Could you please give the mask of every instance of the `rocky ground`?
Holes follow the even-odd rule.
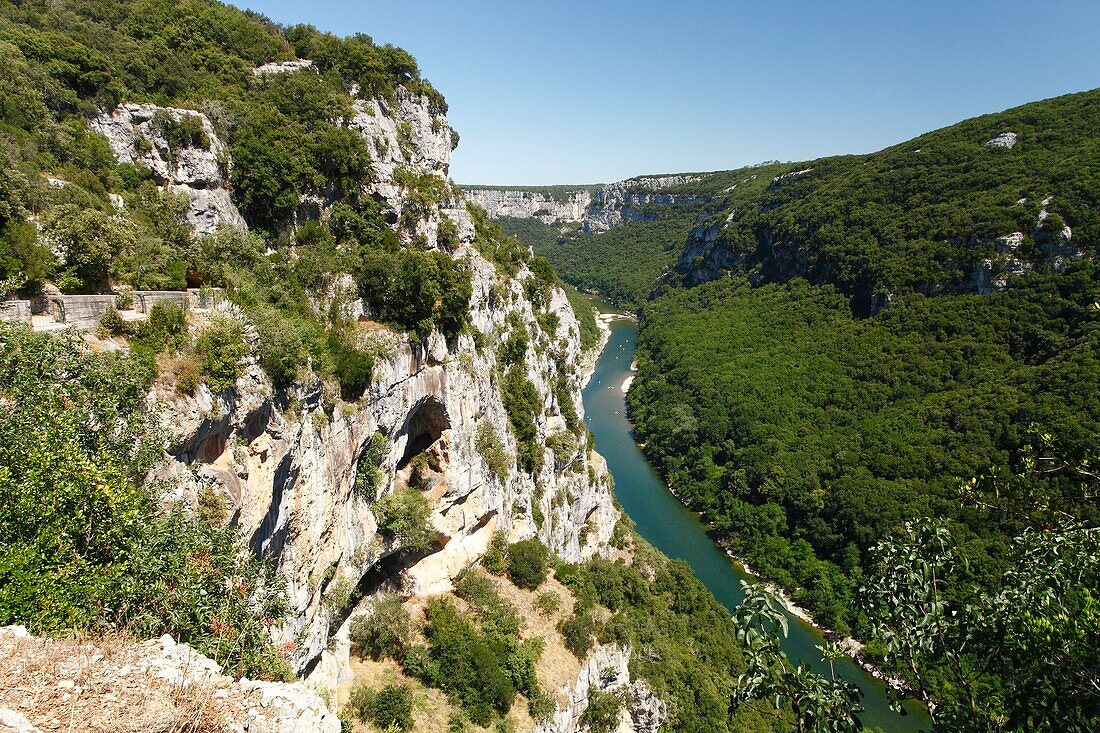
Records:
[[[221,674],[221,668],[212,660],[169,637],[142,642],[116,636],[87,641],[72,639],[45,639],[29,636],[23,627],[8,626],[0,630],[0,733],[39,733],[93,731],[127,733],[340,733],[340,722],[321,697],[303,683],[285,684],[232,678]]]

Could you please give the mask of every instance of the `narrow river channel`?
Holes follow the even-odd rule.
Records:
[[[626,419],[624,381],[630,376],[637,335],[636,323],[625,318],[611,322],[610,338],[596,365],[594,375],[584,391],[584,405],[589,427],[595,437],[596,448],[605,457],[615,481],[616,497],[643,537],[667,556],[684,560],[721,603],[731,610],[744,598],[739,581],[752,578],[738,567],[713,540],[696,514],[686,509],[669,491],[651,467],[633,438],[630,425]],[[927,714],[919,704],[910,703],[907,716],[890,711],[884,685],[846,658],[837,663],[837,672],[863,690],[864,726],[878,727],[890,733],[913,733],[931,728]],[[828,668],[816,647],[823,642],[821,632],[797,618],[790,617],[790,633],[783,646],[791,660],[807,663],[817,671],[825,672]]]

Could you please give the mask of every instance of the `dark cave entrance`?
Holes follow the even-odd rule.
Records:
[[[396,467],[398,471],[406,468],[412,459],[427,450],[441,438],[444,431],[450,429],[451,425],[443,404],[437,397],[429,396],[420,402],[411,412],[405,423],[403,431],[407,438],[404,452]]]

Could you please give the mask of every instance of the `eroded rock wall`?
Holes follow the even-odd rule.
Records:
[[[656,733],[668,717],[667,705],[655,696],[649,685],[642,680],[631,680],[629,668],[631,649],[610,644],[598,646],[591,652],[573,685],[563,690],[568,702],[557,708],[550,718],[536,726],[536,733],[581,733],[589,728],[583,721],[591,690],[614,694],[620,699],[620,710],[615,733]]]
[[[113,152],[121,163],[130,163],[149,169],[160,186],[185,197],[188,202],[187,218],[194,230],[201,234],[212,232],[221,224],[244,227],[246,223],[231,198],[228,182],[229,162],[224,144],[205,115],[195,111],[144,104],[123,104],[110,111],[104,112],[89,122],[89,126],[106,137]],[[165,121],[179,122],[187,117],[199,121],[206,145],[172,143],[164,128]]]

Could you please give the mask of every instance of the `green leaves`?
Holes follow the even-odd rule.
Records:
[[[280,579],[243,550],[235,529],[214,526],[175,509],[164,513],[159,506],[159,487],[145,484],[147,474],[162,456],[152,418],[143,411],[152,371],[142,357],[83,353],[76,343],[31,332],[23,326],[0,325],[0,401],[8,407],[0,418],[0,624],[20,623],[40,634],[123,629],[144,637],[169,633],[222,663],[230,674],[283,679],[290,670],[272,645],[268,628],[282,619],[286,609]]]
[[[410,488],[402,488],[378,501],[373,508],[380,529],[398,541],[402,550],[411,553],[428,552],[432,547],[437,534],[430,521],[431,509],[427,499],[417,490]]]
[[[862,709],[859,701],[863,693],[842,679],[815,674],[805,665],[792,665],[781,648],[780,638],[788,634],[787,619],[776,600],[760,586],[741,581],[746,596],[734,611],[733,620],[744,648],[748,670],[738,678],[731,695],[731,703],[734,707],[748,700],[770,700],[780,711],[790,708],[793,718],[792,723],[796,730],[817,733],[859,731],[863,728],[858,716]]]
[[[965,569],[952,531],[946,524],[924,520],[908,525],[898,537],[882,542],[876,549],[877,565],[864,590],[873,636],[886,647],[885,661],[904,676],[918,694],[935,700],[934,720],[945,729],[963,731],[1036,730],[1091,730],[1100,722],[1100,691],[1095,684],[1100,668],[1100,618],[1095,600],[1100,594],[1100,530],[1072,523],[1040,530],[1030,529],[1017,538],[1008,570],[987,589],[964,582]]]

